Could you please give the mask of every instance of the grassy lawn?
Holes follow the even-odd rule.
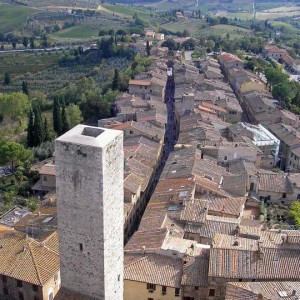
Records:
[[[253,18],[253,14],[248,12],[242,12],[240,13],[229,13],[225,16],[232,19],[233,19],[237,18],[235,19],[246,20],[251,20]]]
[[[236,26],[230,25],[225,25],[221,24],[223,25],[217,25],[209,27],[205,29],[200,30],[199,35],[199,36],[207,38],[210,35],[219,35],[223,37],[224,37],[228,34],[230,35],[230,39],[239,38],[239,37],[243,37],[246,35],[250,35],[252,34],[251,30]]]
[[[0,3],[0,32],[9,32],[20,29],[22,26],[26,21],[28,16],[29,16],[36,11],[35,10],[30,8],[18,6],[16,6]]]
[[[285,22],[274,21],[270,23],[276,28],[289,33],[294,33],[298,34],[300,33],[300,29],[294,27],[290,24]]]
[[[280,7],[273,9],[261,11],[257,13],[257,19],[263,20],[270,19],[268,20],[273,20],[277,18],[286,17],[291,17],[296,16],[300,14],[300,7],[286,7],[282,6],[284,7]]]
[[[93,28],[89,26],[85,25],[77,25],[79,26],[75,26],[68,28],[64,29],[55,33],[51,35],[51,38],[56,39],[54,40],[61,39],[87,39],[96,38],[98,37],[99,29],[97,28]]]
[[[59,59],[62,55],[61,51],[57,53],[53,51],[50,55],[47,53],[42,52],[38,53],[0,53],[0,59],[1,71],[0,76],[2,75],[1,73],[8,72],[12,78],[17,75],[29,73],[34,73],[43,70],[52,66],[56,65]]]
[[[151,13],[150,11],[124,5],[120,5],[104,4],[103,7],[108,10],[117,14],[122,15],[124,15],[132,17],[136,12],[139,17],[148,19],[152,17],[153,12]]]
[[[162,28],[175,33],[175,32],[179,31],[183,32],[186,29],[190,32],[192,36],[194,36],[198,35],[199,31],[201,30],[201,26],[205,25],[206,24],[205,20],[193,19],[189,19],[180,21],[177,22],[173,22],[162,25]]]

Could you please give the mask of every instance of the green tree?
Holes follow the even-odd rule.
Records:
[[[164,47],[168,47],[170,51],[171,50],[178,50],[179,46],[177,42],[173,39],[170,38],[168,39],[167,40],[163,42],[161,46]]]
[[[7,72],[5,72],[4,77],[4,83],[5,85],[9,85],[11,81],[10,74]]]
[[[277,100],[284,101],[288,103],[294,95],[294,92],[291,86],[288,82],[282,82],[284,83],[275,84],[277,85],[273,86],[272,92],[272,96]]]
[[[17,180],[19,187],[24,178],[23,172],[18,168],[18,169],[14,175],[16,180],[16,182]]]
[[[72,104],[67,107],[66,106],[66,110],[70,124],[70,128],[72,128],[77,125],[83,122],[83,117],[80,109],[78,105]]]
[[[24,36],[26,37],[23,37],[23,41],[22,42],[24,47],[27,48],[29,43],[28,37]]]
[[[39,206],[40,200],[37,198],[31,198],[27,201],[26,205],[28,209],[32,212],[34,212]]]
[[[195,49],[196,43],[197,42],[193,39],[191,38],[182,43],[182,47],[186,50],[191,50]]]
[[[288,75],[284,73],[279,69],[277,68],[269,67],[265,69],[265,75],[267,80],[269,84],[274,85],[287,81],[288,77]]]
[[[58,99],[56,99],[54,100],[53,111],[53,127],[55,132],[59,135],[62,133],[62,119],[60,103]]]
[[[68,116],[66,112],[66,110],[65,106],[63,106],[61,115],[62,119],[62,132],[61,132],[62,134],[70,130],[70,124]]]
[[[27,81],[23,81],[22,84],[22,92],[27,95],[29,94],[28,85]]]
[[[29,147],[33,147],[35,146],[34,139],[34,118],[32,108],[29,113],[28,123],[27,132],[27,146]]]
[[[31,161],[32,159],[32,151],[28,150],[22,145],[16,142],[8,141],[0,146],[0,163],[3,164],[9,163],[13,170],[16,166],[20,165],[26,161]]]
[[[151,52],[151,49],[149,40],[147,40],[146,44],[146,48],[147,56],[150,56]]]
[[[35,147],[40,145],[44,140],[44,127],[41,114],[40,108],[38,104],[35,104],[33,107],[34,121],[34,145]]]
[[[291,203],[289,214],[293,219],[297,228],[299,229],[300,227],[300,202],[296,201],[295,201]]]
[[[300,106],[300,90],[299,90],[296,95],[292,100],[292,104],[299,106]]]
[[[51,140],[49,126],[48,127],[48,122],[47,118],[44,118],[44,141],[47,142],[45,141],[49,141]]]
[[[119,89],[119,73],[117,69],[114,70],[114,75],[112,83],[112,90],[115,91]]]
[[[30,102],[27,95],[21,93],[1,94],[0,92],[0,110],[3,116],[9,117],[10,118],[15,121],[20,121],[20,123],[22,122],[25,117],[26,119],[30,109]]]
[[[30,41],[30,48],[33,49],[35,48],[35,44],[34,37],[31,37],[29,43]]]

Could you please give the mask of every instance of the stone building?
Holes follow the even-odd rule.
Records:
[[[8,226],[0,224],[0,239],[1,243],[0,252],[0,300],[53,300],[60,287],[59,255],[58,246],[58,234],[55,232],[43,238],[36,239],[30,237],[25,233]]]
[[[123,184],[124,165],[123,148],[123,133],[119,131],[79,125],[57,139],[55,144],[58,209],[58,225],[62,282],[63,287],[59,299],[74,299],[66,297],[65,289],[95,299],[112,299],[119,300],[123,299],[123,201],[124,197]]]

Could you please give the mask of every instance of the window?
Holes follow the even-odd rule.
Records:
[[[166,286],[162,286],[162,294],[165,295],[167,291],[167,287]]]
[[[43,180],[46,181],[47,181],[47,176],[43,176]]]
[[[282,198],[286,198],[286,193],[283,193]]]
[[[40,300],[40,298],[38,296],[34,296],[34,300]]]
[[[3,275],[2,276],[2,281],[3,283],[7,283],[7,276]]]
[[[297,195],[297,200],[300,200],[300,194]]]
[[[133,134],[133,132],[134,131],[130,130],[130,134]]]
[[[147,289],[150,290],[156,290],[156,285],[154,284],[147,283]]]
[[[209,289],[209,296],[215,296],[215,289]]]
[[[199,287],[197,286],[194,287],[195,290],[199,290]]]
[[[24,296],[22,292],[19,292],[19,300],[24,300]]]
[[[5,295],[9,295],[9,292],[7,287],[3,287],[3,294]]]
[[[36,285],[32,285],[32,289],[34,292],[38,292],[38,286]]]
[[[81,253],[83,250],[83,244],[81,243],[80,242],[79,246]]]
[[[22,287],[23,285],[22,286],[22,281],[18,280],[17,281],[17,287]]]
[[[49,300],[54,300],[54,296],[52,292],[49,296]]]
[[[58,279],[58,275],[57,273],[54,277],[54,281],[57,281]]]
[[[225,162],[227,160],[227,156],[225,156],[224,158]]]
[[[176,297],[180,296],[180,288],[175,288],[175,295]]]
[[[148,298],[148,300],[155,300],[152,298]]]
[[[239,282],[242,282],[242,279],[239,279]]]

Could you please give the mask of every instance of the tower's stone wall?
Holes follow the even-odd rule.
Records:
[[[57,208],[58,212],[58,228],[60,243],[61,271],[62,285],[67,288],[100,299],[114,300],[123,299],[123,177],[124,168],[123,145],[123,132],[113,130],[96,128],[79,125],[74,128],[56,140],[55,147],[55,158],[58,202]]]

